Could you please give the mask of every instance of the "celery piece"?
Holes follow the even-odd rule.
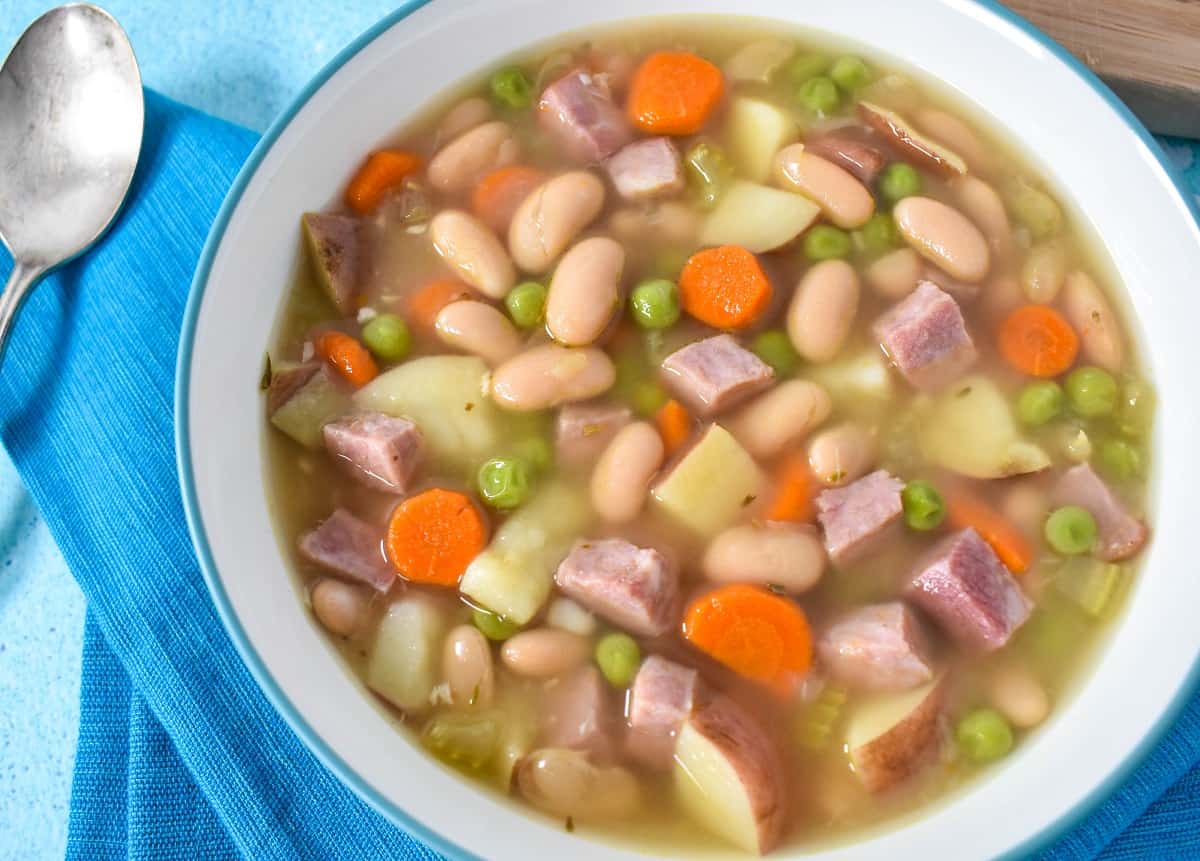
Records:
[[[1121,579],[1122,566],[1085,556],[1079,556],[1066,560],[1054,577],[1055,587],[1093,618],[1098,618],[1103,615]]]

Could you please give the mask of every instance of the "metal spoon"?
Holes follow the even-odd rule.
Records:
[[[122,27],[106,12],[90,4],[71,4],[48,11],[25,30],[0,69],[0,238],[11,252],[15,264],[0,300],[0,363],[13,321],[32,288],[50,271],[82,253],[104,233],[120,208],[132,180],[142,141],[144,107],[140,74],[134,54]]]

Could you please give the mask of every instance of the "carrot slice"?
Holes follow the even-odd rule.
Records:
[[[765,514],[766,520],[790,522],[809,522],[813,519],[812,498],[812,484],[810,470],[806,457],[798,454],[788,457],[782,464],[774,495]]]
[[[469,564],[484,548],[487,538],[487,530],[482,517],[469,498],[461,493],[440,488],[432,488],[407,499],[396,508],[390,519],[385,541],[388,557],[399,574],[409,581],[454,588]]]
[[[345,379],[357,388],[371,382],[378,374],[378,367],[369,351],[354,337],[339,331],[329,331],[320,335],[315,342],[316,353],[323,358]]]
[[[446,305],[461,299],[469,298],[472,294],[468,286],[452,278],[439,277],[431,280],[406,298],[406,315],[410,324],[431,334],[434,330],[437,316]]]
[[[728,245],[702,250],[693,255],[686,263],[680,275],[679,290],[682,307],[695,318],[713,327],[723,329],[740,329],[751,325],[769,306],[772,296],[771,285],[756,257],[744,247]]]
[[[345,203],[359,215],[369,214],[378,206],[386,193],[397,186],[420,167],[420,158],[414,154],[402,150],[386,149],[373,152],[362,165],[348,185],[345,194]]]
[[[1008,363],[1021,372],[1037,377],[1054,377],[1067,371],[1074,363],[1079,350],[1079,338],[1069,322],[1054,309],[1041,305],[1026,305],[1013,311],[1001,324],[998,340],[1000,352]]]
[[[1033,549],[1029,541],[1016,525],[1012,523],[981,499],[971,494],[961,491],[947,497],[947,520],[951,527],[958,529],[973,527],[992,548],[1007,567],[1015,573],[1025,572],[1033,561]]]
[[[627,105],[627,113],[635,125],[652,134],[687,135],[696,133],[703,127],[724,93],[723,75],[715,65],[691,52],[661,51],[648,56],[634,73]]]
[[[690,436],[692,428],[691,416],[683,405],[676,400],[671,399],[658,410],[655,417],[656,423],[664,444],[665,454],[669,456],[680,449]]]
[[[683,630],[685,638],[694,646],[743,676],[765,683],[783,693],[790,691],[798,678],[809,670],[812,660],[812,635],[808,621],[802,609],[792,601],[760,587],[746,584],[733,584],[709,592],[692,602],[684,617]]]
[[[492,171],[482,178],[472,194],[471,205],[473,213],[501,236],[507,231],[510,222],[517,209],[530,193],[545,180],[545,175],[537,169],[522,165],[509,165]]]

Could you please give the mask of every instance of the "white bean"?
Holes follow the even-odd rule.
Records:
[[[443,652],[443,677],[450,689],[451,701],[458,706],[486,707],[491,704],[494,692],[494,670],[490,645],[482,633],[472,625],[460,625],[448,633]]]
[[[1066,279],[1066,253],[1062,245],[1056,241],[1049,241],[1033,246],[1021,268],[1021,285],[1026,298],[1031,302],[1048,305],[1056,299]]]
[[[803,438],[829,416],[832,408],[831,400],[825,389],[817,383],[803,380],[789,380],[777,385],[741,408],[724,425],[751,455],[762,460],[770,459]]]
[[[1026,482],[1017,481],[1002,499],[1001,508],[1005,517],[1029,534],[1036,535],[1040,534],[1050,508],[1046,494],[1033,485]]]
[[[533,190],[518,207],[509,225],[508,246],[512,258],[522,270],[532,273],[541,273],[547,271],[581,231],[596,218],[603,206],[605,194],[603,182],[593,174],[586,171],[571,171],[552,178]]]
[[[666,201],[650,207],[628,207],[616,210],[607,221],[608,229],[624,241],[653,241],[677,244],[684,244],[695,241],[699,233],[702,221],[700,214],[685,204],[674,201]]]
[[[1106,297],[1090,276],[1081,271],[1074,271],[1066,276],[1063,291],[1065,315],[1080,335],[1081,350],[1084,360],[1114,373],[1120,370],[1123,357],[1123,338],[1119,323]]]
[[[747,582],[778,585],[790,592],[799,593],[812,588],[820,578],[826,566],[826,554],[821,541],[813,528],[793,524],[771,523],[763,526],[739,525],[717,535],[708,546],[703,559],[703,571],[709,579],[720,582]]]
[[[546,326],[552,337],[560,343],[570,346],[582,346],[593,343],[607,328],[620,304],[619,289],[625,262],[625,251],[621,245],[608,237],[597,236],[580,241],[564,254],[553,275],[549,288],[546,309]]]
[[[1050,711],[1049,698],[1044,688],[1032,673],[1020,666],[1011,664],[999,668],[993,672],[990,681],[990,697],[992,704],[1018,728],[1030,728],[1042,722]]]
[[[504,247],[488,227],[472,215],[459,210],[446,210],[437,214],[430,222],[430,234],[436,251],[461,279],[490,298],[502,299],[515,284],[516,273]]]
[[[862,226],[874,213],[875,201],[869,190],[854,176],[834,163],[805,150],[804,144],[798,143],[783,148],[776,156],[775,165],[776,178],[783,187],[796,190],[816,202],[831,221],[841,228],[850,229]]]
[[[977,171],[987,173],[995,168],[995,159],[971,128],[955,116],[939,109],[924,108],[917,111],[914,117],[919,129],[933,139],[954,151]]]
[[[331,578],[325,578],[318,581],[310,593],[310,601],[314,614],[320,623],[331,632],[349,638],[356,632],[364,620],[368,604],[368,598],[363,589]]]
[[[594,615],[572,599],[560,596],[552,601],[548,608],[546,615],[546,620],[548,625],[585,637],[590,637],[595,633],[598,627],[598,623]]]
[[[984,234],[989,241],[993,250],[999,252],[1008,247],[1012,239],[1012,230],[1005,206],[1000,196],[990,184],[972,175],[965,175],[951,181],[950,186],[964,212]]]
[[[590,655],[590,641],[586,638],[558,628],[546,627],[521,632],[506,640],[501,650],[501,659],[507,668],[518,675],[533,678],[549,678],[558,676],[584,663]]]
[[[492,118],[492,107],[486,99],[477,96],[466,99],[447,112],[438,128],[437,140],[441,142],[451,141],[467,131],[476,127]]]
[[[491,366],[496,366],[506,361],[522,349],[522,338],[508,318],[493,306],[483,302],[463,299],[445,306],[436,318],[435,329],[440,339],[449,346],[480,356]]]
[[[886,299],[895,300],[903,298],[913,291],[923,276],[925,264],[919,254],[911,248],[907,247],[891,251],[881,256],[867,266],[864,273],[867,283],[879,294]]]
[[[532,348],[512,358],[496,369],[492,376],[491,391],[493,398],[504,407],[520,411],[541,410],[569,402],[580,401],[596,396],[611,388],[615,380],[615,368],[607,354],[595,348],[567,348],[552,344]]]
[[[899,232],[920,254],[955,278],[971,283],[978,282],[986,276],[990,265],[990,253],[987,241],[977,227],[958,210],[931,198],[914,196],[906,198],[895,206],[894,215]]]
[[[847,422],[824,431],[811,440],[809,448],[809,462],[814,474],[821,483],[830,486],[844,485],[864,475],[874,463],[876,454],[875,436],[859,425]]]
[[[520,145],[511,128],[506,122],[496,121],[478,125],[459,135],[435,154],[428,164],[426,173],[431,185],[440,192],[451,194],[461,192],[470,188],[487,172],[516,162],[520,154]]]
[[[624,818],[634,813],[639,805],[640,796],[638,780],[632,773],[620,766],[599,766],[592,763],[584,752],[562,748],[547,748],[534,751],[521,761],[517,768],[516,783],[521,793],[531,804],[552,815],[586,821]]]
[[[787,330],[792,344],[801,356],[812,362],[826,362],[835,357],[843,345],[857,313],[860,291],[859,279],[854,269],[843,260],[827,260],[813,265],[801,279],[788,309]]]
[[[621,429],[609,444],[597,462],[591,478],[591,497],[594,510],[603,519],[611,523],[626,523],[635,519],[644,505],[652,478],[663,462],[664,448],[661,436],[653,426],[646,422],[634,422]]]

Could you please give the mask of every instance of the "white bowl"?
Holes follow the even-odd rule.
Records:
[[[1195,356],[1200,299],[1192,286],[1200,266],[1200,236],[1191,208],[1146,132],[1091,74],[1043,36],[996,4],[961,0],[911,0],[899,4],[864,0],[607,0],[602,4],[549,0],[441,0],[428,5],[410,1],[352,44],[312,82],[268,132],[239,175],[214,225],[196,275],[180,344],[177,390],[178,457],[183,494],[196,549],[217,606],[238,648],[268,697],[320,759],[365,800],[451,857],[612,859],[642,856],[581,838],[478,789],[439,765],[397,732],[340,664],[298,600],[290,600],[292,577],[275,536],[264,479],[263,410],[257,372],[298,258],[297,216],[333,199],[362,155],[441,88],[533,42],[599,23],[656,13],[730,13],[784,20],[867,44],[945,81],[1015,132],[1104,239],[1136,312],[1148,361],[1161,395],[1155,446],[1154,540],[1128,604],[1085,687],[1004,764],[961,795],[901,826],[811,858],[989,857],[1034,851],[1062,834],[1106,798],[1144,757],[1194,689],[1200,630],[1194,619],[1200,596],[1193,545],[1200,414]]]

